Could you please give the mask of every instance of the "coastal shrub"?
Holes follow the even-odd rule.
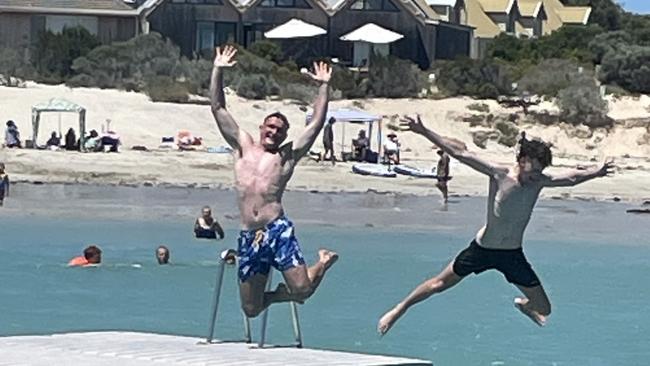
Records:
[[[8,48],[0,48],[0,74],[4,80],[7,86],[18,86],[14,83],[19,82],[17,79],[24,79],[33,76],[33,69],[29,63],[25,62],[25,58],[23,54],[24,50],[19,50]]]
[[[311,103],[315,99],[319,89],[315,86],[307,86],[309,85],[291,83],[282,86],[280,92],[280,96],[284,99],[292,99],[307,104]]]
[[[369,92],[376,97],[396,98],[417,97],[419,92],[426,86],[426,79],[423,73],[418,66],[410,61],[397,58],[393,56],[386,56],[372,55],[369,63],[368,82]]]
[[[527,70],[524,75],[517,83],[517,89],[521,92],[527,92],[534,95],[556,97],[559,91],[566,88],[581,77],[593,77],[592,71],[588,68],[581,67],[577,64],[569,60],[559,59],[549,59],[543,61]]]
[[[65,27],[61,33],[54,33],[50,31],[41,32],[37,38],[31,53],[31,61],[37,73],[37,80],[43,82],[60,83],[73,74],[73,70],[72,65],[74,60],[87,54],[100,44],[97,38],[89,32],[84,27]]]
[[[361,77],[360,73],[351,71],[347,68],[336,65],[332,65],[333,70],[332,77],[330,81],[330,86],[335,90],[341,91],[342,98],[348,99],[363,98],[367,95],[367,90],[368,86],[367,80]]]
[[[629,91],[637,93],[650,93],[650,47],[636,46],[630,46],[624,49],[608,52],[603,58],[601,68],[599,74],[599,78],[602,82],[610,84],[615,84]]]
[[[254,55],[259,57],[280,64],[284,59],[284,57],[281,46],[276,42],[269,40],[258,40],[253,43],[248,47],[248,51]]]
[[[184,83],[178,82],[168,76],[157,75],[146,81],[145,91],[152,101],[157,102],[161,102],[184,103],[188,101],[189,95],[189,91],[187,85]]]
[[[475,111],[483,113],[489,113],[490,109],[488,105],[484,103],[473,103],[469,105],[468,104],[467,109],[470,110]]]
[[[613,122],[607,115],[608,109],[607,102],[601,98],[599,89],[593,80],[588,79],[584,79],[560,91],[558,94],[557,102],[560,109],[560,118],[564,121],[573,124],[583,124],[593,128],[610,126]]]
[[[437,84],[441,91],[450,96],[465,95],[480,98],[495,98],[501,95],[512,95],[512,68],[507,65],[488,59],[478,61],[469,59],[460,59],[455,61],[440,61],[433,65],[437,79]]]
[[[268,76],[264,74],[249,74],[241,77],[235,89],[238,95],[250,99],[263,99],[268,96],[280,94],[280,88],[279,86],[272,76]]]
[[[497,142],[508,147],[512,147],[516,145],[518,140],[519,130],[514,123],[506,121],[497,121],[494,126],[496,130],[500,132]]]
[[[607,53],[623,50],[633,44],[632,36],[628,33],[624,31],[614,31],[597,35],[589,44],[589,48],[594,57],[593,60],[595,64],[600,64]]]

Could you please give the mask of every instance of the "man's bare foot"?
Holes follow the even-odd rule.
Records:
[[[528,309],[527,305],[529,300],[525,298],[516,297],[514,300],[514,304],[516,308],[520,310],[522,313],[528,317],[539,326],[542,327],[546,325],[546,316],[541,315],[536,311]]]
[[[327,269],[330,267],[337,261],[339,257],[337,253],[326,249],[320,249],[319,252],[319,261],[324,264],[325,269]]]
[[[403,315],[404,311],[398,305],[389,311],[384,314],[380,319],[378,323],[377,330],[380,335],[386,334],[392,327],[397,320]]]

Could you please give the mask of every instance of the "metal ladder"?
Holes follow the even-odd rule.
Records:
[[[227,254],[236,253],[234,250],[230,249],[222,252],[218,266],[212,306],[211,317],[208,334],[205,343],[210,344],[223,342],[214,339],[218,309],[221,294]],[[302,336],[299,322],[299,318],[296,304],[293,302],[289,302],[293,325],[295,340],[294,346],[298,348],[302,348]],[[263,348],[265,344],[269,307],[262,313],[262,321],[259,340],[257,344],[257,348]],[[244,341],[252,344],[250,320],[242,311],[244,326]],[[272,284],[272,277],[273,271],[270,271],[268,277],[266,287],[266,291],[270,291]]]

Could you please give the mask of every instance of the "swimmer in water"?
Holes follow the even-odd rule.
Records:
[[[522,248],[523,235],[541,191],[544,187],[568,187],[611,174],[614,167],[612,162],[608,161],[599,166],[584,170],[574,170],[558,174],[543,173],[543,169],[552,164],[552,154],[548,145],[538,140],[522,141],[518,151],[516,164],[511,167],[503,167],[486,161],[481,157],[468,151],[465,144],[455,139],[444,137],[425,127],[418,115],[416,119],[405,117],[402,127],[426,138],[452,157],[481,173],[489,177],[488,208],[486,223],[479,231],[468,247],[459,253],[457,257],[449,263],[441,273],[419,285],[404,299],[379,319],[377,331],[384,335],[410,307],[436,294],[444,291],[456,285],[471,273],[478,274],[486,270],[495,269],[503,274],[507,280],[518,288],[524,296],[514,298],[514,306],[539,326],[544,326],[551,311],[551,304],[539,279],[524,255]]]
[[[312,120],[298,140],[283,144],[290,126],[287,118],[279,112],[268,115],[259,127],[259,141],[254,141],[252,136],[240,128],[226,108],[223,86],[223,70],[234,65],[237,50],[230,46],[216,49],[210,89],[212,111],[220,132],[232,148],[235,161],[235,176],[241,220],[241,230],[238,242],[240,293],[243,310],[248,317],[256,317],[272,303],[292,301],[302,302],[313,294],[326,272],[338,259],[337,253],[324,249],[319,250],[319,260],[311,267],[306,266],[301,249],[295,236],[293,223],[286,217],[281,200],[285,189],[299,160],[306,155],[324,126],[327,110],[331,68],[323,62],[314,64],[314,73],[308,73],[320,86],[315,102]],[[275,291],[264,292],[271,265],[282,272],[286,285],[280,284]]]
[[[84,256],[79,256],[74,258],[69,261],[68,266],[72,267],[77,266],[86,267],[99,265],[101,262],[101,257],[102,251],[96,245],[91,245],[84,249]]]

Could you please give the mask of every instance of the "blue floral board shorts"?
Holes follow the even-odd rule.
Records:
[[[240,281],[244,282],[253,275],[258,274],[268,275],[270,271],[271,266],[282,272],[294,267],[305,264],[304,258],[296,237],[294,234],[294,225],[288,218],[282,216],[268,224],[265,228],[256,230],[241,230],[238,240],[238,250],[239,264],[238,273]]]

